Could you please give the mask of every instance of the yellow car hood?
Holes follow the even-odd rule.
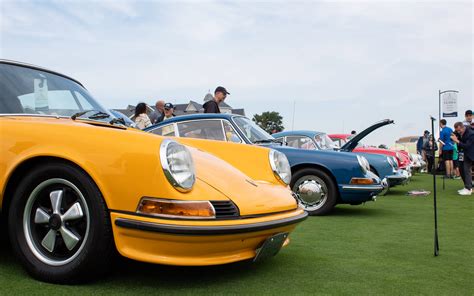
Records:
[[[242,216],[248,215],[265,214],[293,210],[297,208],[297,204],[289,188],[282,185],[277,185],[257,180],[253,180],[228,163],[208,153],[192,147],[188,147],[191,151],[195,164],[197,178],[211,186],[226,196],[235,203],[238,207]]]

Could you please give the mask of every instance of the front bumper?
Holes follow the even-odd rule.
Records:
[[[356,185],[348,184],[339,186],[340,189],[341,203],[358,204],[368,201],[372,201],[376,199],[377,195],[381,195],[385,193],[388,188],[388,184],[382,180],[379,184],[369,185]]]
[[[212,265],[229,263],[254,258],[256,254],[256,249],[269,237],[278,233],[291,233],[297,225],[307,217],[307,213],[298,208],[294,211],[243,219],[198,221],[194,220],[170,220],[153,218],[115,212],[111,213],[115,241],[118,251],[124,256],[136,260],[152,263],[189,266]],[[289,244],[289,238],[284,245]]]
[[[392,187],[398,185],[404,185],[408,183],[409,179],[408,173],[405,173],[399,172],[393,175],[386,176],[386,179],[389,187]]]

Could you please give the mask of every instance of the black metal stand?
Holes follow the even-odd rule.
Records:
[[[433,184],[434,206],[434,226],[435,230],[434,237],[434,256],[438,256],[439,254],[439,245],[438,236],[437,205],[437,198],[436,177],[436,170],[434,169],[432,170],[433,180]],[[434,139],[434,125],[435,118],[431,117],[432,135]],[[432,149],[433,156],[435,156],[435,148],[436,142],[437,141],[433,140],[433,144]],[[436,167],[435,163],[433,167]],[[444,180],[443,178],[443,182],[444,184]]]

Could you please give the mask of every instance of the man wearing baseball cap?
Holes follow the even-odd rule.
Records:
[[[221,113],[219,108],[219,104],[225,100],[226,96],[231,94],[223,87],[222,86],[218,86],[215,91],[213,100],[211,100],[207,102],[203,105],[204,111],[204,113]]]
[[[465,113],[465,121],[463,123],[464,126],[474,128],[474,124],[472,110],[467,110]]]
[[[171,103],[166,103],[163,108],[164,110],[164,116],[163,121],[167,119],[171,118],[175,116],[174,113],[174,105]]]

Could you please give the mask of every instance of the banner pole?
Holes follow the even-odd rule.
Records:
[[[435,170],[436,165],[434,161],[433,163],[432,173],[433,177],[433,190],[434,200],[433,198],[434,205],[433,203],[434,209],[434,232],[435,230],[434,237],[434,255],[435,257],[439,255],[439,250],[438,231],[437,210],[437,198],[436,177],[436,168]],[[435,118],[431,116],[431,120],[432,134],[433,138],[432,153],[435,160],[436,160],[435,155],[435,148],[436,142],[434,136],[434,124]]]

